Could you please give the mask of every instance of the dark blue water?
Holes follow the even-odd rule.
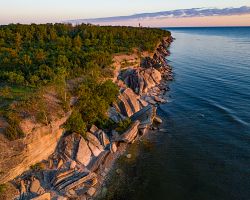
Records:
[[[132,149],[132,154],[135,148],[139,155],[132,161],[128,161],[118,167],[123,168],[123,175],[113,178],[113,186],[108,187],[110,194],[106,199],[128,199],[205,200],[250,200],[250,194],[250,28],[234,28],[192,28],[170,29],[175,40],[170,49],[172,55],[168,58],[174,70],[175,80],[170,84],[169,103],[161,106],[159,113],[164,120],[164,127],[169,131],[151,134],[150,139],[142,142]]]

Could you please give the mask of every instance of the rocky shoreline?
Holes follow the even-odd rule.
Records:
[[[51,199],[59,200],[74,199],[92,199],[99,195],[103,184],[116,159],[126,151],[127,145],[132,143],[137,140],[150,129],[157,129],[157,125],[163,121],[156,115],[157,105],[168,102],[164,98],[166,92],[168,91],[167,82],[173,80],[172,70],[165,59],[169,54],[168,48],[173,40],[173,37],[163,38],[161,42],[158,46],[152,58],[148,57],[144,58],[140,67],[130,67],[125,70],[121,70],[116,80],[116,82],[120,89],[120,93],[117,102],[109,109],[108,114],[111,120],[117,123],[129,118],[131,123],[127,130],[121,134],[114,130],[108,134],[94,125],[91,128],[86,134],[86,138],[74,133],[69,135],[65,135],[59,142],[55,152],[42,166],[34,166],[34,170],[24,174],[13,181],[20,188],[20,195],[16,198],[21,200],[28,199],[40,200]]]

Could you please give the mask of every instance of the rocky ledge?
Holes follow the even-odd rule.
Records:
[[[108,113],[111,120],[117,123],[130,117],[131,123],[128,129],[124,132],[120,134],[114,130],[110,133],[106,133],[94,125],[87,131],[85,138],[75,133],[63,136],[57,146],[56,150],[43,164],[42,169],[32,170],[25,173],[13,181],[19,188],[20,192],[18,199],[34,199],[38,200],[53,199],[57,200],[70,199],[92,199],[98,194],[107,175],[116,159],[125,152],[127,145],[132,143],[146,133],[150,128],[154,129],[156,124],[162,122],[160,118],[156,116],[157,105],[166,102],[164,95],[168,89],[166,81],[173,80],[171,68],[167,63],[165,58],[170,54],[167,49],[172,41],[172,37],[164,38],[156,50],[152,58],[148,57],[144,58],[140,67],[132,67],[120,72],[117,80],[117,84],[120,88],[120,94],[117,102],[113,104]]]

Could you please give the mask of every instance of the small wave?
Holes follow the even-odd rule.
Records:
[[[211,100],[206,100],[202,98],[205,101],[212,107],[219,111],[221,113],[225,116],[228,117],[229,120],[233,122],[235,122],[240,125],[249,126],[249,125],[250,124],[245,121],[241,119],[237,116],[229,109]]]

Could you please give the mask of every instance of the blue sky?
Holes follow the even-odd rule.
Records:
[[[228,7],[250,6],[250,0],[0,0],[0,24],[15,23],[19,22],[24,23],[37,22],[35,23],[56,22],[73,19],[92,18],[122,15],[129,15],[137,13],[153,12],[180,9],[207,7],[215,7],[219,8]]]

